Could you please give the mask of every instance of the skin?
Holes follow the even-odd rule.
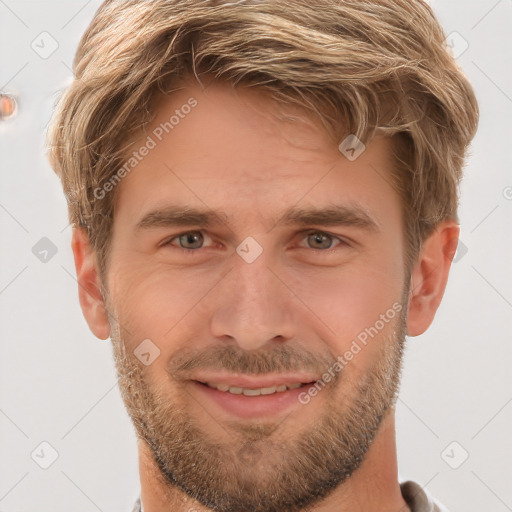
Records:
[[[205,88],[189,81],[182,89],[160,99],[152,125],[132,146],[139,149],[153,129],[193,97],[197,106],[118,184],[109,265],[102,284],[96,258],[84,231],[75,228],[72,241],[82,310],[92,332],[101,339],[112,338],[122,396],[138,433],[141,492],[145,512],[208,512],[216,495],[218,510],[342,512],[356,510],[387,512],[409,510],[401,495],[397,475],[394,412],[405,334],[416,337],[428,328],[442,299],[459,232],[455,221],[443,221],[423,245],[411,272],[405,271],[404,229],[400,199],[387,180],[392,168],[390,140],[376,137],[353,163],[343,156],[316,121],[293,107],[277,107],[263,92],[214,83]],[[294,406],[291,412],[248,419],[232,416],[199,393],[191,380],[194,372],[180,370],[179,362],[196,361],[200,369],[224,369],[233,374],[280,374],[287,356],[291,369],[321,375],[364,329],[374,325],[395,303],[402,308],[308,405]],[[280,220],[287,207],[324,207],[334,204],[360,208],[374,220],[377,230],[357,225],[287,225]],[[213,225],[135,227],[147,213],[172,205],[223,210],[228,218]],[[160,356],[147,367],[134,358],[134,349],[147,338],[159,348]],[[241,258],[235,249],[250,235],[264,250],[251,264]],[[302,505],[288,501],[301,495]],[[190,231],[198,237],[178,237]],[[187,253],[179,247],[199,247]],[[328,485],[325,478],[336,475]]]

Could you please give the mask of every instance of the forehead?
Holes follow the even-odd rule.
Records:
[[[132,151],[138,152],[137,162],[118,185],[116,215],[127,215],[133,219],[156,207],[193,205],[235,213],[240,222],[244,216],[275,218],[279,211],[294,204],[337,204],[341,201],[357,203],[364,209],[395,207],[398,199],[389,184],[392,164],[390,140],[377,137],[356,160],[350,161],[340,151],[318,121],[297,107],[278,105],[259,89],[235,88],[227,84],[214,83],[203,89],[200,85],[191,83],[167,96],[162,96],[156,104],[154,119],[132,146]],[[140,157],[143,146],[151,148]]]

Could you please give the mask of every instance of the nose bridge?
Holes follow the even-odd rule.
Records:
[[[233,295],[241,310],[249,309],[256,313],[260,310],[268,309],[269,302],[280,293],[277,289],[277,281],[275,277],[268,267],[268,259],[262,254],[257,260],[251,263],[242,260],[237,262],[233,271]]]
[[[231,337],[242,347],[248,350],[253,350],[258,348],[278,337],[285,339],[293,336],[293,325],[290,298],[290,294],[282,282],[274,275],[276,266],[270,250],[265,250],[252,261],[238,254],[234,255],[232,270],[226,276],[220,286],[216,298],[217,304],[214,308],[212,323],[212,334],[217,337]]]

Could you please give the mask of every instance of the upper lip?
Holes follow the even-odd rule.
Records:
[[[286,374],[259,376],[254,376],[213,373],[211,374],[204,374],[196,376],[193,380],[206,384],[227,384],[231,387],[238,387],[251,389],[268,388],[275,386],[298,383],[305,384],[315,382],[317,378],[309,374]]]

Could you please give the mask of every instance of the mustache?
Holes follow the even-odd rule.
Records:
[[[234,373],[251,374],[255,375],[285,372],[296,372],[307,371],[320,376],[336,363],[336,358],[331,354],[316,354],[304,349],[299,350],[288,345],[281,345],[269,350],[254,352],[249,352],[234,346],[220,346],[194,351],[189,350],[173,357],[168,366],[168,370],[172,377],[187,380],[195,372],[199,370],[218,371],[227,371]]]

